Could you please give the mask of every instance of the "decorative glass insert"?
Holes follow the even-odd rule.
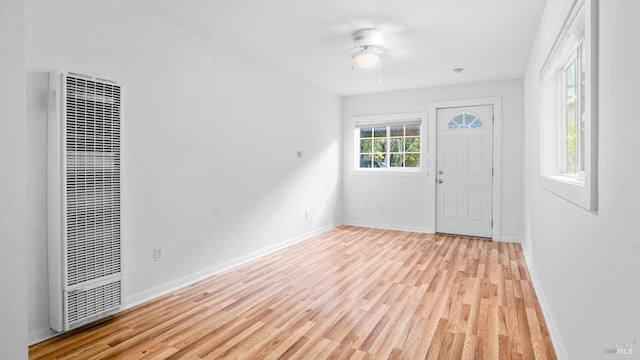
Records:
[[[386,126],[364,127],[358,129],[359,141],[359,169],[372,168],[420,168],[420,124],[395,124]]]
[[[480,129],[484,128],[484,124],[480,118],[476,115],[471,113],[461,113],[452,117],[447,124],[447,129]]]

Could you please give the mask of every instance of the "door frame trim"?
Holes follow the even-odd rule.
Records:
[[[492,240],[497,241],[502,241],[501,236],[501,195],[502,191],[501,187],[502,129],[502,97],[486,97],[484,98],[478,98],[432,102],[429,104],[428,117],[428,169],[429,173],[434,174],[433,179],[435,179],[436,169],[437,113],[437,109],[488,105],[493,105],[493,166],[494,172],[492,182],[493,186],[492,195],[493,202],[492,211],[493,224],[492,235]],[[436,185],[435,180],[429,182],[429,192],[433,201],[433,205],[428,213],[435,233],[437,217]]]

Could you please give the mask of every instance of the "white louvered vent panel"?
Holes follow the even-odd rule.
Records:
[[[119,86],[68,76],[66,80],[67,95],[66,99],[67,201],[67,281],[70,286],[121,272],[120,251],[120,92]]]
[[[50,284],[50,322],[52,329],[60,331],[68,330],[113,313],[122,306],[121,182],[121,87],[117,83],[80,74],[52,72],[50,76],[48,179],[49,268]]]
[[[72,328],[83,325],[99,318],[104,314],[120,307],[122,294],[121,295],[122,287],[121,280],[88,289],[77,290],[67,293],[67,301],[69,310],[68,317],[69,327]]]

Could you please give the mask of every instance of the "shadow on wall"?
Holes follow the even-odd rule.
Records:
[[[126,297],[146,292],[158,286],[214,266],[336,224],[340,221],[340,123],[328,125],[315,118],[300,120],[287,112],[270,114],[268,119],[242,115],[245,109],[238,109],[237,119],[220,119],[214,105],[206,104],[181,118],[174,117],[176,109],[169,109],[165,119],[157,108],[149,109],[135,99],[141,90],[128,87],[128,79],[115,79],[123,84],[123,233]],[[30,71],[26,73],[27,91],[27,128],[28,220],[29,332],[32,339],[48,335],[48,287],[46,189],[48,92],[48,72]],[[164,260],[154,264],[151,250],[156,246],[163,246]],[[302,158],[296,155],[300,149]]]

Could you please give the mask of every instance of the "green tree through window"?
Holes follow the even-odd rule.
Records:
[[[420,168],[420,152],[421,136],[420,124],[393,124],[395,125],[365,127],[359,128],[358,134],[359,146],[359,168],[363,169],[372,168]]]

